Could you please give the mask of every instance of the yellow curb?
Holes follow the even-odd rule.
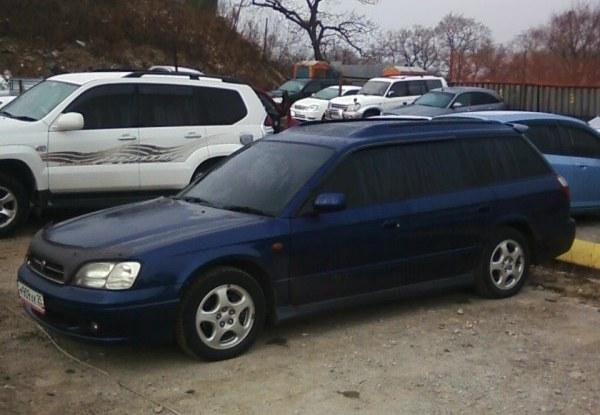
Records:
[[[600,270],[600,244],[576,239],[569,251],[558,258],[561,261],[586,267]]]

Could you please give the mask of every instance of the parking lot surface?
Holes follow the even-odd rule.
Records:
[[[346,414],[350,413],[383,414],[518,413],[595,414],[600,406],[600,279],[577,268],[534,268],[530,285],[517,297],[498,301],[483,300],[466,289],[400,300],[394,303],[328,313],[266,330],[249,353],[233,360],[213,363],[193,361],[172,345],[153,346],[147,345],[107,347],[78,343],[60,336],[52,336],[61,352],[36,325],[23,316],[15,290],[15,273],[25,254],[31,236],[38,226],[33,224],[16,237],[0,241],[0,414],[150,414],[154,413],[207,414]]]

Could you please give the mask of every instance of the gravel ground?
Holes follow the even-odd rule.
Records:
[[[236,414],[352,414],[432,414],[533,413],[600,414],[600,278],[583,270],[564,266],[534,269],[531,282],[517,297],[499,301],[482,300],[469,291],[456,291],[346,311],[340,311],[267,329],[249,353],[236,359],[215,363],[195,362],[179,352],[175,345],[103,347],[79,343],[54,335],[54,342],[73,358],[61,352],[37,326],[23,316],[15,292],[15,273],[23,258],[35,225],[13,238],[0,241],[0,414]]]

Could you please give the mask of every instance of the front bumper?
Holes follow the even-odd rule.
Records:
[[[319,121],[323,118],[323,114],[319,111],[310,111],[293,109],[293,107],[291,111],[291,116],[296,119],[300,121]]]
[[[155,287],[144,289],[117,291],[96,290],[54,283],[43,278],[32,272],[25,264],[18,271],[18,281],[26,285],[44,296],[45,310],[43,314],[24,303],[25,310],[30,317],[43,326],[53,331],[82,340],[103,343],[117,343],[135,341],[163,341],[171,338],[179,301],[174,293],[174,287]]]

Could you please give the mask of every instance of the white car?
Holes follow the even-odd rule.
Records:
[[[302,99],[293,104],[291,108],[291,116],[300,121],[318,121],[322,120],[330,100],[339,97],[348,96],[357,94],[361,87],[348,85],[340,86],[332,86],[325,88],[311,96],[312,97]]]
[[[447,87],[447,83],[444,78],[431,76],[395,76],[391,77],[374,78],[369,80],[355,96],[342,97],[331,99],[324,118],[332,120],[366,118],[379,115],[391,109],[403,105],[408,105],[425,93],[433,89]]]
[[[32,204],[42,208],[58,206],[100,207],[161,194],[175,193],[189,184],[192,179],[205,172],[222,159],[243,146],[272,132],[272,127],[267,126],[268,117],[259,98],[250,86],[218,78],[211,78],[191,74],[185,76],[143,72],[93,72],[67,74],[51,77],[27,91],[0,110],[0,236],[5,235],[24,222]]]

